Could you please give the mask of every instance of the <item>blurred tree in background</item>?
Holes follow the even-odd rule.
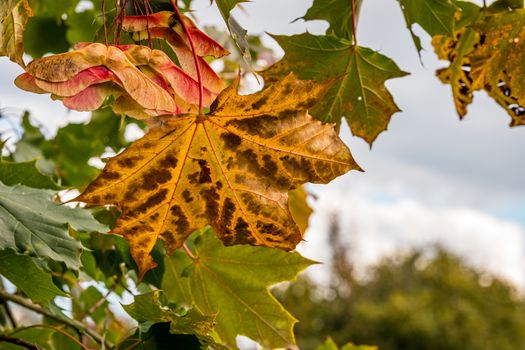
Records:
[[[331,282],[329,286],[319,286],[307,277],[303,277],[284,290],[275,291],[278,297],[300,322],[295,328],[299,347],[305,350],[314,349],[320,339],[330,336],[340,345],[350,341],[360,344],[376,344],[381,350],[486,349],[525,349],[525,301],[511,285],[493,276],[478,271],[440,247],[415,251],[402,256],[388,258],[373,266],[365,279],[356,279],[352,260],[348,260],[348,252],[340,240],[340,231],[335,217],[331,224],[330,237],[334,257],[331,272]]]

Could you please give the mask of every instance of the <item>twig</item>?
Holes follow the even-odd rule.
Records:
[[[98,343],[100,344],[104,344],[107,349],[112,348],[112,344],[106,341],[101,335],[86,327],[81,323],[75,320],[58,316],[43,308],[30,302],[30,301],[22,297],[8,293],[5,291],[0,289],[0,299],[13,302],[28,309],[41,314],[47,317],[56,321],[70,326],[77,330],[77,331],[85,333]]]
[[[11,337],[4,335],[0,335],[0,342],[6,342],[20,346],[30,350],[40,350],[42,349],[38,346],[34,344],[28,342],[22,339]]]
[[[169,0],[175,12],[180,20],[182,28],[188,39],[192,52],[196,68],[197,75],[199,87],[199,115],[203,115],[203,85],[200,66],[199,60],[192,37],[180,12],[178,6],[174,0]]]
[[[59,326],[61,327],[56,327],[51,325],[45,324],[37,324],[29,326],[15,329],[14,331],[9,334],[13,335],[21,331],[34,328],[48,328],[60,333],[66,337],[70,339],[77,344],[83,349],[88,350],[90,350],[87,346],[83,344],[71,334],[59,328],[65,326],[63,325]]]
[[[110,289],[108,289],[107,293],[104,295],[98,300],[85,312],[78,317],[78,319],[82,320],[87,316],[91,316],[99,307],[103,305],[106,301],[109,295],[116,289],[117,285],[117,280],[116,282],[115,280]]]
[[[7,315],[13,327],[13,328],[17,328],[18,326],[13,314],[7,302],[4,302],[4,307]]]

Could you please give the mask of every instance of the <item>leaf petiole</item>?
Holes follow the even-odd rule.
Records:
[[[196,68],[197,75],[199,87],[199,115],[203,115],[203,93],[204,95],[203,84],[199,60],[192,37],[180,12],[177,4],[177,0],[170,0],[170,2],[181,23],[182,28],[187,37],[190,44],[194,61]]]

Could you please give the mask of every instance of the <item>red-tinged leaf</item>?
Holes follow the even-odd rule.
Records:
[[[56,99],[61,99],[63,103],[67,108],[79,111],[92,111],[96,110],[100,108],[107,97],[115,91],[110,84],[103,83],[90,86],[73,96],[63,98],[59,97]]]
[[[23,90],[30,92],[40,94],[44,94],[49,92],[44,90],[43,90],[36,85],[36,82],[34,77],[27,73],[23,73],[16,78],[14,82],[17,87]]]
[[[122,23],[123,30],[130,32],[145,32],[146,38],[148,28],[151,32],[153,28],[167,28],[177,36],[176,43],[180,46],[184,45],[188,48],[192,47],[190,46],[187,36],[183,31],[180,21],[175,13],[168,11],[163,11],[147,16],[125,16]],[[184,21],[192,38],[198,56],[212,56],[218,58],[229,54],[229,51],[215,41],[202,31],[188,18],[184,16]]]
[[[131,32],[135,32],[135,39],[139,40],[149,38],[166,40],[175,53],[179,61],[181,67],[193,80],[198,80],[193,54],[188,40],[186,35],[183,31],[180,22],[176,20],[176,15],[171,12],[164,11],[148,16],[133,16],[125,17],[123,23],[124,30]],[[202,57],[207,56],[221,57],[230,53],[203,32],[199,30],[191,20],[185,17],[185,23],[194,43],[202,74],[203,86],[211,92],[217,94],[225,88],[224,82]]]
[[[172,62],[164,52],[157,50],[153,50],[150,65],[156,72],[163,75],[165,79],[169,82],[176,95],[180,96],[181,98],[191,104],[197,104],[199,100],[199,87],[197,82],[189,76],[180,68]],[[208,89],[204,88],[203,91],[203,104],[208,107],[216,96],[216,94],[211,93]]]
[[[138,105],[129,95],[125,94],[118,97],[112,105],[112,109],[115,114],[124,114],[136,119],[147,119],[156,116],[172,114],[173,113],[166,111],[145,109]]]
[[[197,51],[198,56],[212,56],[218,58],[229,55],[229,51],[223,47],[198,28],[188,17],[184,17],[184,21],[189,32],[195,45],[196,53]],[[179,34],[186,43],[188,47],[190,46],[187,37],[183,31],[182,27],[179,23],[172,29]]]
[[[44,91],[60,96],[67,97],[77,95],[83,90],[92,85],[99,84],[110,81],[119,82],[119,81],[111,71],[102,66],[89,68],[81,72],[68,81],[55,83],[46,81],[41,79],[35,79],[36,85]]]
[[[104,44],[93,43],[78,50],[46,57],[30,62],[26,70],[30,74],[34,77],[51,82],[63,82],[69,80],[82,71],[92,67],[104,65],[106,62],[106,57],[108,49]]]
[[[190,104],[198,104],[199,100],[199,86],[197,80],[188,75],[185,71],[176,65],[163,51],[157,50],[152,50],[145,46],[131,45],[119,45],[118,48],[124,52],[132,64],[140,66],[140,70],[151,78],[154,82],[167,89],[166,80],[170,85],[174,93]],[[204,83],[204,91],[203,100],[205,106],[209,106],[218,93],[222,90],[223,84],[222,80],[217,76],[221,84],[221,88],[214,93],[208,90],[207,86]],[[151,73],[152,68],[157,74]],[[196,66],[192,63],[193,71]]]
[[[194,79],[197,80],[197,73],[194,58],[191,49],[184,45],[181,46],[178,40],[178,35],[168,28],[155,28],[149,31],[152,38],[162,38],[166,40],[176,55],[183,70]],[[217,73],[213,70],[205,59],[201,57],[198,57],[204,86],[205,87],[212,92],[217,94],[224,89],[225,85],[223,81]]]
[[[134,65],[128,58],[132,58],[136,63],[147,64],[152,54],[151,49],[134,45],[126,46],[127,52],[122,51],[122,49],[114,46],[107,47],[97,43],[87,45],[83,43],[78,45],[79,49],[75,51],[43,58],[31,62],[28,67],[28,73],[38,79],[34,82],[39,88],[55,94],[59,99],[63,97],[76,96],[77,98],[68,100],[68,107],[77,106],[84,106],[81,110],[95,106],[101,100],[103,91],[112,92],[106,89],[95,88],[88,92],[81,94],[82,89],[96,83],[100,83],[110,80],[122,87],[143,109],[166,111],[170,114],[176,113],[177,109],[174,98],[165,87],[158,85]],[[33,87],[30,81],[25,76],[19,79],[21,87],[32,91]],[[88,102],[77,101],[78,96],[90,97]],[[193,91],[198,93],[197,83],[193,80],[194,89],[186,90],[187,93]],[[187,79],[192,79],[186,75]]]
[[[107,52],[107,58],[105,65],[120,79],[123,87],[134,100],[143,107],[147,109],[151,109],[175,111],[176,107],[173,98],[163,89],[152,81],[146,76],[134,65],[129,61],[123,51],[110,45]]]
[[[174,13],[170,11],[161,11],[149,15],[127,16],[124,17],[122,25],[123,25],[123,30],[133,32],[145,30],[148,28],[152,29],[158,27],[170,27],[170,20],[173,16]]]

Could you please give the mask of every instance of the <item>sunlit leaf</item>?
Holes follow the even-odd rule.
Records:
[[[287,253],[279,250],[262,247],[242,246],[224,247],[210,230],[205,230],[195,239],[195,260],[190,259],[181,252],[177,252],[172,261],[174,268],[183,272],[184,277],[174,275],[170,278],[178,278],[183,288],[189,288],[192,299],[198,309],[205,314],[217,314],[215,330],[224,344],[231,347],[235,346],[236,335],[245,335],[269,348],[285,348],[295,343],[292,328],[296,321],[277,301],[268,291],[268,287],[279,282],[295,279],[298,273],[313,263],[297,253]],[[171,294],[167,293],[168,298],[175,300],[180,297],[178,293]],[[164,279],[162,284],[173,284],[172,280]]]
[[[353,134],[362,138],[371,144],[382,131],[386,129],[393,113],[400,111],[384,84],[386,80],[403,76],[407,74],[399,69],[395,62],[379,53],[367,48],[352,45],[350,41],[329,36],[315,36],[308,33],[291,36],[273,36],[286,52],[283,59],[261,73],[266,83],[271,83],[280,79],[291,71],[295,73],[300,79],[312,79],[319,82],[333,80],[333,84],[324,97],[310,112],[314,117],[324,122],[340,123],[343,116],[347,121]]]
[[[225,244],[246,244],[263,245],[291,251],[301,239],[300,229],[293,220],[288,207],[288,191],[306,182],[326,183],[352,169],[359,169],[348,149],[340,140],[330,124],[324,125],[310,116],[305,110],[317,102],[326,90],[326,85],[297,80],[291,75],[258,94],[242,96],[237,94],[238,80],[218,97],[208,116],[191,115],[158,118],[146,135],[108,162],[102,173],[77,200],[99,205],[116,204],[123,212],[112,232],[123,234],[130,244],[132,254],[142,274],[156,265],[148,255],[158,238],[163,240],[169,254],[179,247],[192,232],[210,224]]]

